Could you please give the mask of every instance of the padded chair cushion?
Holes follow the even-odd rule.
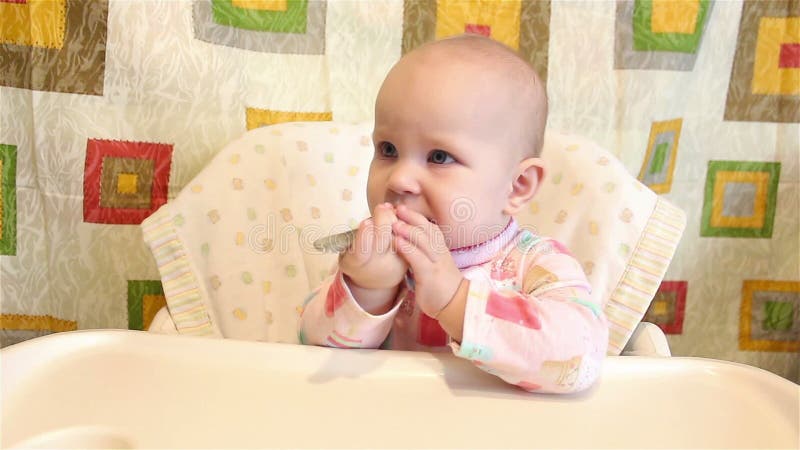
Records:
[[[253,130],[227,145],[177,196],[142,223],[145,238],[159,266],[170,316],[179,333],[264,341],[297,343],[296,325],[305,297],[327,276],[337,256],[316,252],[311,244],[319,237],[353,228],[368,215],[365,187],[372,154],[371,123],[347,124],[328,122],[284,123]],[[685,215],[638,182],[609,152],[583,138],[547,133],[543,155],[549,170],[535,199],[518,218],[522,225],[563,242],[583,265],[592,284],[594,299],[603,305],[611,325],[609,354],[619,354],[646,311],[659,285],[685,225]]]

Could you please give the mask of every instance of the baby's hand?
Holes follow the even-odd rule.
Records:
[[[394,247],[392,232],[392,223],[397,221],[397,217],[391,204],[385,203],[376,206],[372,218],[365,219],[359,226],[353,244],[339,256],[339,266],[342,272],[358,287],[368,289],[386,289],[395,287],[403,281],[408,268],[407,264],[397,253]]]
[[[399,220],[392,225],[394,230],[398,250],[411,267],[414,274],[415,294],[415,300],[420,309],[430,317],[436,317],[448,304],[458,289],[463,278],[452,257],[438,226],[428,221],[424,216],[401,205],[397,211]]]

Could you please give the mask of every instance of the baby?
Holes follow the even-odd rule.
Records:
[[[560,243],[520,228],[513,216],[534,196],[545,172],[541,152],[547,113],[546,91],[535,71],[512,50],[486,37],[464,35],[427,44],[405,55],[389,72],[377,96],[373,139],[375,150],[369,173],[367,195],[372,217],[361,222],[350,248],[339,255],[338,271],[308,298],[300,322],[300,338],[304,343],[344,348],[384,348],[428,351],[450,347],[456,355],[471,361],[478,367],[528,391],[562,393],[580,391],[590,386],[598,376],[607,347],[608,325],[600,307],[590,300],[590,287],[580,265]]]

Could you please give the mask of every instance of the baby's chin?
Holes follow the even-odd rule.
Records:
[[[503,232],[504,226],[499,225],[493,226],[466,226],[462,224],[454,224],[451,229],[448,225],[439,225],[445,243],[450,250],[466,248],[482,244],[496,237]]]

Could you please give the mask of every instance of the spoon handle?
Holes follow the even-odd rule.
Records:
[[[355,238],[357,229],[348,231],[324,237],[317,240],[313,243],[315,249],[328,253],[340,253],[350,247]]]

